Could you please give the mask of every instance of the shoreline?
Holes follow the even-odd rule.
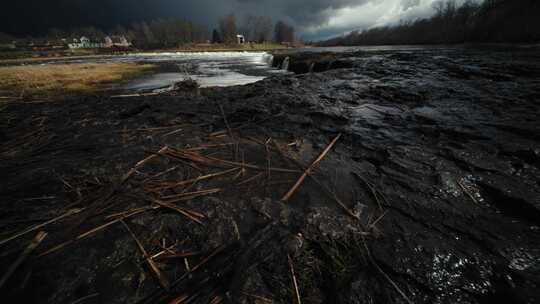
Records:
[[[66,54],[66,56],[50,56],[34,57],[16,58],[0,59],[0,65],[17,64],[23,64],[28,62],[51,61],[63,60],[97,58],[112,57],[120,55],[138,54],[145,53],[190,53],[205,52],[209,53],[226,52],[265,52],[297,49],[293,47],[285,47],[274,45],[270,47],[266,47],[259,45],[253,48],[243,47],[231,47],[209,48],[185,48],[163,49],[152,49],[146,50],[136,49],[123,52],[121,51],[114,53],[105,52],[101,54],[99,52],[83,55],[85,54],[78,55]]]

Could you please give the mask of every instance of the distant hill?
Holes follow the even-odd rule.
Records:
[[[473,1],[467,1],[459,7],[454,0],[441,1],[435,8],[436,13],[430,18],[401,23],[395,26],[379,27],[363,31],[356,31],[344,36],[317,43],[321,46],[331,46],[342,45],[346,46],[361,45],[431,44],[445,44],[475,42],[486,43],[533,43],[540,42],[540,0],[486,0],[480,4]]]

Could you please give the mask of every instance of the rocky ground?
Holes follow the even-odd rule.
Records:
[[[294,303],[299,296],[302,303],[536,303],[540,301],[540,55],[536,50],[437,50],[337,54],[288,54],[276,56],[275,65],[288,57],[292,71],[305,74],[274,77],[246,86],[123,98],[95,97],[60,102],[6,103],[0,110],[0,195],[1,207],[0,260],[2,269],[10,268],[40,230],[48,233],[6,281],[2,294],[24,303]],[[307,168],[309,173],[298,188],[293,187]]]

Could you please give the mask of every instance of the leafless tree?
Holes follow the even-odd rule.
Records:
[[[271,18],[267,16],[260,16],[248,15],[244,17],[242,24],[240,28],[240,32],[245,35],[246,39],[249,41],[261,43],[269,41],[272,39],[272,33],[273,23]]]
[[[221,33],[221,37],[224,42],[227,43],[235,43],[236,41],[237,29],[236,22],[236,18],[234,14],[230,14],[230,15],[225,16],[220,20],[219,24]]]
[[[360,33],[354,32],[349,35],[332,39],[319,44],[322,45],[358,45],[381,44],[423,44],[446,43],[483,42],[523,42],[536,43],[540,42],[540,1],[534,0],[486,0],[481,3],[470,0],[464,1],[460,7],[455,0],[441,0],[434,3],[435,14],[431,18],[421,19],[409,22],[404,22],[392,27],[379,27],[367,30]]]
[[[294,27],[282,21],[280,21],[276,23],[275,30],[275,41],[279,43],[287,42],[292,43],[295,41],[295,31]]]

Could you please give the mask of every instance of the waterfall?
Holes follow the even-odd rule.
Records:
[[[315,62],[312,62],[309,67],[309,73],[313,73],[313,71],[315,66]]]
[[[273,55],[268,53],[264,53],[263,56],[263,61],[271,67],[273,66],[274,57]]]
[[[284,70],[288,71],[290,62],[290,57],[286,57],[282,63],[281,68],[283,70]]]

